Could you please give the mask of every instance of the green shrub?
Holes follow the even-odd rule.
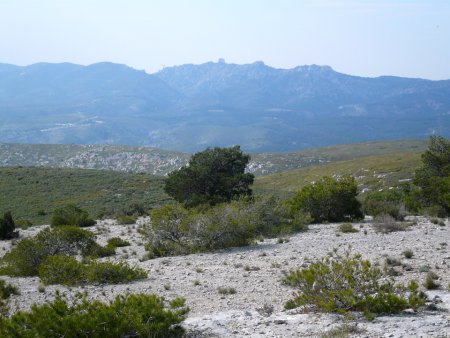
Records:
[[[395,218],[389,215],[385,214],[382,214],[375,217],[372,226],[376,232],[385,234],[388,233],[407,230],[407,225],[403,223],[397,222],[396,222]]]
[[[103,247],[95,242],[95,236],[92,232],[72,226],[61,226],[54,228],[46,228],[30,239],[25,239],[18,242],[0,261],[0,272],[4,274],[15,276],[37,276],[39,267],[45,259],[50,256],[61,255],[71,256],[80,254],[85,257],[102,257],[111,255],[115,253],[115,249],[111,247]]]
[[[351,177],[344,177],[338,180],[328,177],[323,177],[316,183],[306,186],[296,193],[296,195],[288,202],[292,212],[301,211],[308,213],[312,216],[314,222],[318,223],[326,221],[331,222],[339,222],[350,219],[359,219],[363,216],[360,209],[360,202],[356,199],[357,193],[357,186],[355,180]]]
[[[21,218],[17,219],[16,218],[15,224],[17,228],[24,229],[24,230],[27,229],[33,225],[33,224],[30,220]]]
[[[12,295],[18,295],[19,293],[17,288],[9,283],[7,284],[4,280],[0,279],[0,299],[6,299],[10,297]]]
[[[39,267],[39,276],[43,283],[47,285],[53,284],[72,285],[82,284],[84,278],[84,274],[83,265],[77,261],[74,257],[59,255],[48,257]]]
[[[229,295],[236,294],[236,289],[232,287],[219,287],[218,289],[218,293],[222,295]]]
[[[132,268],[125,263],[95,262],[95,261],[84,264],[79,262],[73,257],[58,255],[60,256],[50,256],[39,266],[39,276],[44,284],[82,285],[85,284],[119,284],[146,278],[147,274],[142,269]]]
[[[86,211],[81,209],[74,205],[67,205],[63,207],[56,209],[53,214],[51,221],[51,225],[52,227],[64,225],[68,225],[82,227],[86,227],[91,226],[96,224],[95,220],[91,219]]]
[[[130,244],[129,242],[118,237],[113,237],[108,240],[108,245],[114,247],[123,247],[130,246]]]
[[[358,229],[354,228],[352,224],[348,223],[344,223],[339,226],[338,230],[343,233],[355,233],[359,231]]]
[[[373,314],[397,313],[411,305],[403,289],[386,282],[379,282],[384,276],[380,269],[371,265],[369,261],[363,260],[360,255],[351,255],[349,251],[342,255],[335,254],[313,263],[305,269],[291,271],[284,279],[284,283],[297,289],[293,299],[286,303],[285,308],[292,308],[307,305],[311,305],[319,311],[343,313],[351,311],[363,311],[368,318]],[[419,297],[417,289],[413,290],[409,288],[410,294]]]
[[[272,196],[261,196],[255,197],[252,201],[245,204],[245,200],[241,200],[241,204],[247,207],[249,213],[251,213],[251,217],[256,220],[256,235],[260,235],[268,237],[276,237],[280,235],[286,235],[293,232],[304,231],[308,229],[308,225],[312,222],[311,216],[307,213],[300,210],[291,211],[288,205],[275,196],[271,195]]]
[[[85,266],[85,275],[87,279],[88,283],[109,284],[116,284],[127,283],[131,281],[147,278],[147,274],[144,270],[137,268],[130,268],[127,264],[123,263],[99,262],[91,262]]]
[[[424,287],[428,290],[432,290],[437,289],[441,286],[439,284],[435,282],[439,277],[434,272],[430,271],[431,272],[428,272],[424,282]]]
[[[404,206],[404,201],[405,197],[402,191],[391,189],[393,190],[387,190],[371,192],[365,194],[362,203],[362,210],[364,214],[374,216],[374,217],[380,215],[387,214],[391,216],[395,219],[400,221],[404,219],[405,215]]]
[[[6,315],[8,311],[9,307],[9,299],[11,295],[17,295],[19,294],[18,289],[14,286],[10,284],[8,284],[3,280],[0,279],[0,317],[1,319],[2,315]]]
[[[405,249],[407,250],[403,251],[403,256],[404,254],[405,258],[410,259],[413,257],[413,251],[410,249]]]
[[[257,238],[263,236],[274,237],[280,235],[287,235],[294,231],[306,230],[311,219],[308,215],[301,211],[289,212],[287,206],[280,200],[272,196],[252,199],[243,198],[226,203],[218,204],[212,207],[206,206],[188,209],[179,204],[175,205],[167,205],[151,212],[151,228],[147,229],[146,234],[149,240],[146,247],[149,253],[149,258],[173,255],[180,255],[221,249],[231,247],[245,246],[250,244]]]
[[[7,211],[9,212],[4,213],[3,218],[0,218],[0,240],[10,239],[14,237],[15,237],[15,223],[12,217],[11,212]]]
[[[134,295],[118,296],[112,301],[107,304],[96,301],[89,302],[84,298],[70,306],[66,300],[59,296],[52,303],[41,305],[33,305],[30,312],[17,312],[9,318],[0,318],[0,337],[27,337],[46,338],[69,337],[109,338],[118,337],[182,337],[184,333],[181,323],[186,317],[188,309],[181,301],[171,302],[169,308],[165,308],[164,299],[152,294],[138,294]]]
[[[407,198],[407,208],[415,212],[422,211],[433,216],[444,217],[450,215],[450,141],[444,137],[432,135],[430,139],[428,148],[422,156],[422,166],[416,170],[414,181],[416,188],[412,189]]]
[[[136,218],[131,216],[126,215],[122,215],[117,217],[117,221],[121,224],[127,225],[128,224],[132,224],[136,223]]]

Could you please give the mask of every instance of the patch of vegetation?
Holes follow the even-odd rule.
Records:
[[[291,271],[284,279],[284,283],[296,289],[295,297],[286,303],[286,309],[309,305],[320,311],[329,312],[345,313],[353,311],[362,311],[369,319],[375,315],[397,313],[407,308],[416,308],[425,304],[425,296],[419,292],[417,283],[410,283],[407,294],[404,289],[387,282],[381,282],[384,273],[368,261],[362,259],[360,255],[352,255],[348,251],[341,255],[336,253],[313,263],[304,269]]]
[[[164,304],[164,299],[152,294],[136,294],[134,295],[118,296],[112,301],[106,304],[98,301],[89,301],[83,298],[71,305],[59,295],[53,302],[42,305],[33,305],[30,311],[17,312],[9,318],[0,318],[0,337],[35,337],[40,338],[63,337],[89,337],[93,338],[116,337],[182,337],[184,333],[181,323],[185,318],[189,310],[182,298],[171,301],[167,309]]]
[[[157,257],[188,254],[196,252],[206,252],[231,247],[245,246],[253,243],[255,239],[262,235],[269,237],[306,229],[310,219],[301,212],[289,213],[286,207],[277,199],[259,199],[253,200],[241,199],[209,207],[205,207],[194,209],[187,209],[180,205],[168,205],[153,211],[151,215],[152,220],[151,227],[147,231],[148,243],[146,247],[149,253],[149,257]]]
[[[410,249],[405,249],[407,250],[403,251],[403,254],[405,258],[410,259],[413,257],[413,251]]]
[[[85,257],[102,257],[114,254],[114,248],[104,247],[95,242],[95,235],[89,231],[78,227],[68,226],[59,226],[55,228],[46,228],[40,232],[33,238],[20,240],[0,261],[0,273],[13,276],[37,276],[39,268],[43,261],[52,256],[61,255],[70,256],[81,255]]]
[[[134,224],[136,222],[136,218],[132,216],[124,215],[122,215],[117,217],[117,222],[118,220],[119,224],[129,225],[130,224]]]
[[[231,287],[219,287],[218,289],[218,293],[222,295],[229,295],[236,294],[237,292],[235,288]]]
[[[375,232],[387,234],[388,233],[402,231],[406,231],[408,226],[404,223],[398,222],[391,216],[386,214],[382,214],[375,217],[372,226],[375,231]]]
[[[14,286],[10,284],[5,282],[4,280],[0,279],[0,318],[7,313],[7,312],[9,308],[9,299],[11,295],[17,295],[19,294],[18,289]]]
[[[188,165],[184,166],[178,170],[171,172],[165,182],[164,190],[177,201],[184,204],[187,207],[192,207],[204,204],[214,205],[225,202],[229,202],[233,199],[243,196],[249,196],[252,192],[249,186],[253,183],[254,175],[249,173],[244,173],[251,156],[242,153],[239,146],[229,148],[221,148],[217,147],[194,154],[191,158]]]
[[[413,178],[415,170],[420,166],[421,151],[406,151],[400,151],[385,155],[367,156],[356,159],[350,159],[330,163],[318,164],[314,166],[291,170],[271,175],[257,177],[253,188],[256,194],[260,194],[271,193],[286,197],[290,197],[298,190],[310,184],[317,181],[324,176],[334,177],[353,176],[357,180],[359,192],[365,189],[374,191],[402,185],[403,180],[409,180]]]
[[[11,211],[15,219],[26,219],[37,225],[42,224],[49,224],[53,215],[51,211],[69,204],[76,205],[94,216],[115,216],[118,210],[122,213],[125,205],[125,212],[131,211],[135,212],[136,208],[132,211],[132,205],[138,205],[147,210],[153,207],[170,202],[170,198],[163,190],[164,178],[145,174],[135,174],[89,169],[65,169],[37,167],[0,167],[0,185],[2,192],[0,196],[0,212]]]
[[[402,221],[406,215],[404,203],[405,197],[405,192],[401,190],[397,189],[392,189],[390,190],[385,190],[365,193],[362,199],[362,210],[364,214],[374,216],[374,217],[382,215],[389,215],[395,219],[395,220]]]
[[[9,212],[5,212],[2,218],[0,218],[0,240],[4,240],[9,239],[15,237],[15,228],[16,226],[11,214],[11,212],[7,211]]]
[[[428,290],[432,290],[437,289],[441,286],[436,282],[435,281],[439,278],[437,274],[431,271],[429,271],[426,276],[424,283],[424,287]]]
[[[353,335],[361,336],[362,335],[366,332],[366,330],[357,326],[358,325],[350,325],[346,323],[331,329],[320,336],[322,338],[347,338]]]
[[[91,284],[116,284],[127,283],[132,281],[146,278],[147,274],[142,269],[132,268],[125,263],[95,262],[95,261],[84,264],[79,262],[73,257],[61,255],[49,256],[39,267],[39,276],[44,284],[60,284],[69,286]]]
[[[96,224],[95,220],[89,218],[89,215],[87,211],[81,209],[74,205],[68,205],[54,210],[53,215],[51,221],[51,226],[53,227],[65,225],[84,227],[92,226]]]
[[[340,179],[334,179],[330,177],[322,177],[319,181],[304,187],[289,201],[289,205],[292,211],[302,211],[310,214],[314,223],[320,223],[325,221],[330,222],[339,222],[348,219],[359,219],[363,216],[360,210],[360,202],[356,199],[357,193],[357,186],[355,180],[351,177],[344,177]]]
[[[338,231],[342,232],[343,233],[355,233],[359,232],[359,230],[353,227],[354,226],[350,223],[343,223],[338,227]]]
[[[107,242],[109,246],[116,247],[124,247],[132,245],[127,241],[119,237],[112,237],[114,238],[110,238]]]
[[[407,205],[409,210],[416,211],[424,211],[433,216],[444,217],[450,215],[450,140],[440,136],[434,135],[430,137],[428,148],[422,155],[422,166],[416,170],[415,174],[414,183],[417,188],[413,189],[410,193],[407,199]]]

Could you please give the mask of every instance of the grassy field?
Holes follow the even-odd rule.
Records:
[[[117,213],[133,203],[139,203],[147,209],[166,202],[170,199],[163,191],[163,178],[144,174],[133,174],[99,170],[77,169],[63,169],[30,167],[26,168],[18,167],[5,167],[0,169],[0,212],[11,211],[15,219],[21,218],[29,220],[34,224],[42,224],[49,223],[53,210],[65,204],[72,203],[89,211],[90,215],[94,217],[102,212]]]
[[[146,209],[169,202],[170,198],[163,191],[163,177],[144,174],[136,174],[102,170],[34,167],[0,167],[0,214],[10,209],[14,217],[29,220],[34,224],[48,224],[55,208],[71,203],[88,210],[91,216],[96,217],[103,212],[116,215],[133,203],[140,204]],[[331,176],[353,175],[357,179],[359,190],[395,187],[407,180],[412,178],[415,170],[420,164],[420,155],[426,146],[424,141],[397,141],[395,142],[377,142],[338,146],[302,152],[287,154],[266,154],[265,162],[275,164],[273,170],[281,170],[282,172],[257,177],[253,188],[256,194],[270,193],[286,197],[290,196],[302,187],[326,175]],[[302,168],[289,170],[290,166],[297,167],[303,160]],[[318,159],[319,163],[312,163]],[[320,164],[322,158],[325,162]]]
[[[257,177],[255,181],[254,190],[257,194],[270,193],[287,196],[291,195],[304,186],[318,180],[321,176],[333,176],[352,175],[357,179],[359,190],[361,191],[366,188],[372,189],[378,189],[398,186],[403,180],[407,180],[413,178],[415,169],[420,165],[420,156],[423,151],[417,151],[413,152],[407,152],[393,153],[386,155],[381,155],[364,157],[352,160],[341,161],[288,171],[271,175]]]

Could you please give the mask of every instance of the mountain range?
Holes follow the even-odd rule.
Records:
[[[313,65],[284,69],[272,68],[261,62],[241,65],[219,61],[197,65],[189,64],[166,68],[152,75],[123,65],[104,62],[86,66],[67,63],[55,64],[41,63],[23,67],[0,63],[0,143],[90,144],[123,144],[154,147],[187,152],[197,151],[210,146],[225,146],[240,144],[244,150],[253,152],[288,151],[338,144],[377,140],[386,140],[410,138],[424,138],[434,133],[450,137],[450,80],[435,81],[387,76],[370,78],[347,75],[334,71],[331,67]]]

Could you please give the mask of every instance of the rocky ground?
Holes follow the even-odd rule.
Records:
[[[250,247],[231,249],[213,253],[145,260],[144,241],[137,229],[148,221],[144,218],[132,225],[120,225],[114,220],[99,221],[91,230],[97,233],[99,242],[104,245],[109,238],[118,236],[131,242],[131,246],[118,248],[116,256],[108,259],[119,261],[123,260],[147,270],[149,279],[124,285],[87,286],[83,287],[42,286],[38,278],[17,278],[1,277],[20,288],[20,295],[14,296],[11,305],[12,311],[29,308],[32,303],[41,303],[51,300],[58,289],[70,298],[80,291],[86,291],[91,299],[109,300],[118,294],[144,292],[156,293],[170,299],[180,296],[185,297],[191,310],[184,324],[190,337],[319,337],[342,331],[349,331],[352,336],[365,337],[450,337],[450,225],[448,219],[445,226],[431,223],[428,219],[419,216],[408,231],[385,234],[376,234],[369,223],[354,224],[360,231],[356,233],[344,234],[337,233],[338,224],[312,225],[308,231],[291,236],[288,242],[281,243],[276,239],[266,240]],[[383,264],[387,257],[399,259],[403,265],[393,268],[400,274],[394,278],[397,282],[406,283],[414,278],[422,285],[428,270],[434,271],[439,277],[440,289],[427,292],[430,302],[436,305],[437,310],[406,311],[400,315],[379,317],[372,321],[367,321],[357,314],[351,319],[332,314],[302,313],[297,310],[284,311],[283,305],[292,295],[293,290],[279,282],[284,273],[291,269],[306,267],[308,263],[325,255],[335,248],[342,251],[350,246],[353,253],[361,253],[364,258]],[[19,231],[22,238],[38,233],[42,226]],[[0,241],[0,257],[9,249],[12,241]],[[406,259],[401,252],[410,248],[414,254],[411,259]],[[228,288],[236,292],[231,294],[222,294],[218,288]]]

